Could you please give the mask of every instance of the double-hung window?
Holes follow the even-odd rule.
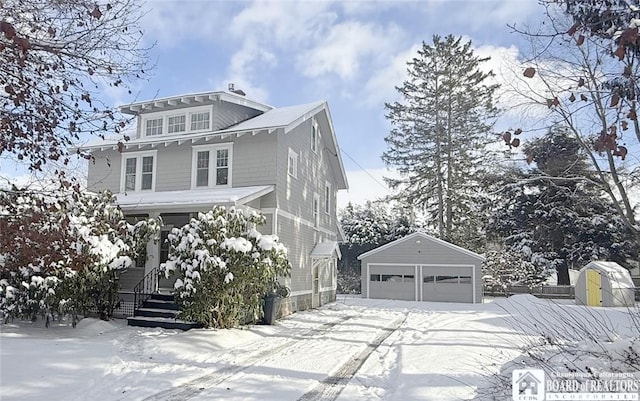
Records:
[[[320,199],[319,195],[314,193],[313,198],[312,210],[313,212],[313,220],[315,227],[318,227],[320,222],[320,216],[319,212],[320,208]]]
[[[311,148],[314,153],[317,153],[318,142],[319,134],[319,128],[315,118],[312,120],[311,127],[312,125],[311,134]]]
[[[197,112],[191,114],[191,131],[206,130],[210,128],[210,111],[205,111],[203,112]]]
[[[331,185],[327,180],[325,183],[324,201],[325,199],[324,209],[325,213],[329,214],[330,212],[331,198]]]
[[[298,158],[298,154],[290,148],[289,147],[288,154],[288,164],[287,168],[288,174],[294,178],[297,178],[297,170]]]
[[[145,122],[145,135],[147,136],[151,136],[162,135],[163,118],[155,118],[151,119],[147,119]]]
[[[167,127],[168,133],[172,133],[183,132],[186,130],[186,115],[177,115],[168,117]]]
[[[231,180],[232,144],[220,144],[218,145],[211,145],[197,146],[193,147],[192,188],[201,188],[225,186],[231,186]]]
[[[135,192],[155,189],[156,157],[157,151],[140,152],[122,153],[121,192]]]

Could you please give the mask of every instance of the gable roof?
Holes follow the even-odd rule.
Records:
[[[471,257],[484,262],[484,257],[476,253],[443,240],[437,238],[422,232],[416,232],[386,244],[362,254],[357,257],[359,261],[369,256],[373,255],[404,242],[418,239],[422,239],[434,242]]]
[[[335,253],[340,260],[341,254],[339,247],[338,242],[334,241],[328,241],[328,240],[319,243],[315,246],[310,255],[313,258],[331,258]]]

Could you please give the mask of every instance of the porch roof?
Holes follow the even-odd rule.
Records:
[[[275,190],[273,185],[267,186],[249,186],[245,187],[210,189],[204,190],[200,189],[194,190],[169,191],[120,194],[116,194],[116,202],[123,210],[130,211],[140,211],[164,209],[204,208],[219,205],[237,206],[245,204],[252,201]]]
[[[329,258],[333,257],[334,252],[340,260],[341,254],[339,248],[338,242],[334,241],[325,241],[320,243],[316,244],[310,255],[313,258]]]

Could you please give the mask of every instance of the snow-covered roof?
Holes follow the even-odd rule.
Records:
[[[302,122],[310,118],[324,107],[325,101],[319,101],[312,103],[278,108],[274,108],[262,114],[242,122],[236,125],[217,132],[220,133],[230,133],[251,131],[262,130],[272,128],[285,128],[285,133],[299,124],[298,121]]]
[[[338,242],[334,241],[323,241],[323,242],[316,244],[310,255],[313,258],[328,258],[332,257],[334,253],[337,254],[338,258],[341,258],[341,254],[339,248]]]
[[[420,232],[416,232],[414,233],[399,239],[391,242],[369,251],[362,254],[358,256],[358,260],[361,260],[366,257],[373,255],[391,247],[395,246],[405,241],[408,241],[420,238],[437,243],[444,246],[482,261],[486,258],[478,254],[471,251],[448,242],[437,238],[427,234]]]
[[[175,208],[194,207],[192,206],[209,207],[215,205],[232,205],[236,206],[245,204],[273,191],[274,187],[271,185],[266,186],[254,186],[231,188],[210,189],[206,190],[199,189],[193,190],[150,192],[133,193],[116,195],[116,203],[123,209],[128,211],[141,210],[170,209]]]
[[[612,288],[636,288],[627,269],[615,262],[601,261],[593,261],[584,266],[580,271],[581,274],[587,270],[597,270],[609,278]]]

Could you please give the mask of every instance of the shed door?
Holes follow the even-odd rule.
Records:
[[[602,306],[602,294],[601,275],[598,271],[592,270],[586,270],[586,285],[587,305],[592,306]]]

